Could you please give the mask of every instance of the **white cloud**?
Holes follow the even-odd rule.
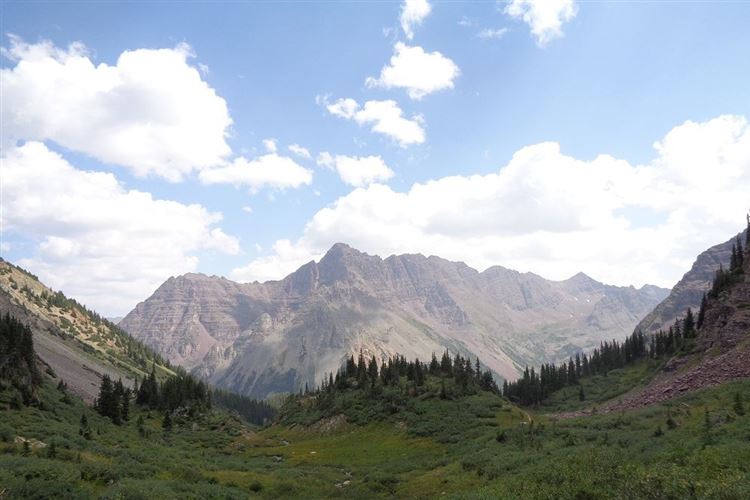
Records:
[[[330,113],[339,117],[354,121],[361,125],[372,124],[371,131],[389,136],[398,142],[402,148],[412,144],[422,144],[425,140],[425,132],[422,126],[424,121],[420,115],[415,115],[410,119],[404,118],[403,112],[396,102],[392,100],[377,101],[373,100],[365,102],[364,106],[360,108],[359,104],[352,98],[342,98],[332,103],[328,103],[324,98],[322,102]]]
[[[276,153],[277,151],[277,143],[276,139],[270,138],[269,139],[265,139],[262,141],[265,148],[269,153]]]
[[[231,279],[242,282],[259,281],[265,281],[282,277],[286,274],[290,268],[295,269],[312,260],[307,249],[298,247],[294,245],[288,240],[279,240],[274,243],[273,247],[274,255],[266,257],[262,257],[254,260],[246,266],[234,269],[230,274]],[[258,246],[257,248],[259,252],[263,249]]]
[[[176,182],[190,172],[221,164],[231,151],[225,140],[232,122],[225,102],[201,77],[200,71],[188,63],[191,53],[189,45],[181,44],[173,49],[141,49],[123,52],[114,66],[103,63],[96,65],[79,42],[64,50],[49,43],[28,44],[11,35],[10,48],[3,48],[3,54],[17,65],[0,70],[0,82],[3,89],[2,124],[2,146],[7,149],[21,140],[50,140],[66,148],[85,153],[101,161],[128,167],[138,176],[154,174]]]
[[[308,149],[297,144],[293,144],[288,147],[289,151],[301,158],[307,159],[311,159],[311,154]]]
[[[454,80],[461,74],[458,66],[450,59],[438,52],[425,52],[423,48],[418,46],[408,46],[398,41],[394,47],[394,54],[390,60],[390,64],[383,67],[378,78],[370,77],[365,80],[368,87],[397,88],[405,88],[410,98],[418,100],[431,93],[454,87]]]
[[[478,32],[476,36],[482,39],[500,39],[508,32],[507,28],[503,28],[495,29],[486,28]]]
[[[430,13],[432,8],[427,0],[405,0],[402,6],[400,18],[401,26],[407,39],[412,39],[414,35],[414,27],[419,26]]]
[[[169,276],[196,270],[198,263],[197,251],[216,250],[229,254],[239,254],[239,241],[215,226],[222,216],[196,204],[187,205],[173,201],[154,199],[150,193],[125,189],[111,173],[77,170],[59,155],[38,142],[28,142],[22,146],[9,150],[3,158],[3,209],[1,223],[4,233],[17,234],[38,242],[36,254],[19,262],[55,289],[64,289],[66,293],[105,314],[123,314],[148,295]]]
[[[256,192],[265,187],[278,189],[293,188],[311,184],[312,180],[312,171],[301,166],[292,159],[288,157],[281,156],[274,152],[270,152],[251,160],[241,157],[235,158],[232,162],[221,167],[204,170],[200,172],[200,180],[206,184],[232,184],[236,186],[249,186],[252,192]]]
[[[552,40],[563,36],[562,25],[575,17],[577,13],[577,6],[574,0],[511,0],[503,11],[512,18],[523,20],[529,27],[539,46],[544,46]]]
[[[242,209],[245,213],[252,214],[254,210],[253,209],[251,206],[247,205],[245,206],[243,206]]]
[[[379,184],[356,189],[315,214],[306,225],[302,236],[293,243],[283,239],[272,255],[259,258],[236,272],[235,276],[250,279],[279,278],[295,269],[299,264],[321,256],[334,242],[344,241],[364,251],[385,256],[395,253],[423,252],[465,262],[480,269],[497,264],[523,271],[532,271],[554,279],[563,279],[581,271],[605,282],[621,285],[651,283],[671,287],[690,266],[697,254],[712,245],[724,241],[744,226],[744,214],[750,207],[750,129],[744,117],[724,116],[702,123],[688,122],[676,127],[655,144],[656,157],[645,165],[635,165],[603,154],[592,160],[579,160],[561,153],[558,143],[542,143],[520,149],[498,173],[470,176],[452,176],[414,185],[404,193]]]
[[[462,16],[462,18],[458,21],[458,25],[462,27],[470,27],[474,26],[475,22],[471,19],[466,16]]]
[[[317,164],[336,170],[343,182],[356,187],[360,187],[368,185],[374,182],[389,180],[395,174],[380,156],[354,157],[339,155],[334,156],[327,152],[323,152],[318,157]]]

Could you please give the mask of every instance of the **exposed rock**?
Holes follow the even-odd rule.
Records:
[[[29,326],[32,332],[35,351],[44,364],[50,368],[57,378],[65,382],[70,391],[91,403],[98,394],[102,376],[107,373],[114,381],[121,378],[126,386],[131,386],[135,375],[142,377],[146,374],[132,364],[125,370],[124,356],[117,359],[110,353],[125,355],[125,348],[119,336],[124,334],[115,332],[108,322],[99,320],[88,314],[70,307],[66,308],[51,304],[42,296],[52,296],[56,293],[44,285],[34,276],[0,258],[0,314],[8,313]]]
[[[195,371],[216,385],[259,398],[319,384],[325,375],[338,369],[346,357],[362,353],[382,358],[397,354],[428,361],[431,354],[446,350],[479,357],[482,363],[504,378],[515,378],[524,366],[559,360],[582,349],[590,349],[606,339],[621,338],[630,333],[637,322],[668,293],[656,287],[636,288],[607,286],[581,274],[564,281],[549,281],[531,273],[521,273],[497,266],[480,273],[463,263],[419,255],[370,256],[339,242],[318,262],[310,262],[280,281],[239,284],[223,278],[189,274],[167,280],[150,298],[141,303],[121,321],[119,325],[175,362]]]
[[[733,380],[750,377],[750,249],[746,249],[744,256],[744,273],[739,276],[739,280],[728,289],[720,293],[718,297],[708,299],[703,326],[699,329],[694,348],[690,352],[680,353],[665,363],[663,369],[644,387],[635,389],[622,397],[597,408],[598,413],[606,413],[641,407],[659,403],[681,396],[689,392],[722,384]],[[590,409],[558,415],[564,418],[589,414],[594,411]],[[708,252],[700,255],[704,257]]]
[[[688,307],[698,310],[703,296],[710,288],[716,273],[720,266],[728,267],[731,255],[731,248],[737,237],[732,237],[730,240],[710,248],[699,255],[691,268],[675,286],[664,300],[651,312],[642,319],[636,328],[646,333],[653,333],[670,325],[678,318],[683,317]],[[743,242],[745,241],[745,231],[740,236]]]

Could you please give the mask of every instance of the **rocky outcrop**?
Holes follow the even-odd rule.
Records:
[[[723,243],[713,246],[699,255],[691,268],[675,286],[664,300],[640,322],[636,328],[646,333],[653,333],[661,329],[665,329],[677,319],[684,316],[688,307],[697,310],[700,305],[702,297],[710,288],[716,273],[720,265],[728,267],[731,255],[732,246],[736,238],[736,236]],[[739,235],[744,242],[746,232]]]
[[[601,340],[622,337],[630,333],[638,320],[666,296],[667,291],[656,287],[636,288],[607,286],[581,274],[564,281],[549,281],[530,273],[520,273],[497,266],[480,273],[463,263],[419,255],[399,255],[383,259],[360,252],[344,244],[335,244],[319,262],[309,262],[281,281],[239,284],[223,278],[189,274],[167,280],[150,298],[140,304],[120,322],[120,326],[167,356],[173,362],[186,366],[215,384],[245,394],[262,397],[319,383],[326,373],[338,369],[345,357],[363,351],[367,356],[386,357],[397,354],[424,359],[445,349],[477,357],[501,377],[514,378],[525,365],[558,360],[576,351],[598,345]]]
[[[708,298],[703,325],[698,331],[697,338],[691,341],[686,348],[667,361],[662,368],[645,386],[634,389],[622,397],[600,406],[596,411],[603,413],[626,410],[664,402],[694,391],[722,384],[734,380],[750,377],[750,250],[745,249],[743,273],[737,275],[729,288],[720,292],[717,297]],[[720,245],[702,253],[698,260],[706,264],[707,256],[719,254]],[[591,409],[558,415],[564,418],[579,416],[593,413]],[[731,244],[734,238],[730,242],[729,249],[731,255]],[[743,246],[746,241],[743,234]]]

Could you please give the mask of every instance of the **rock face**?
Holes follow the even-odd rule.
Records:
[[[606,413],[631,409],[663,402],[697,390],[722,384],[734,380],[750,377],[750,249],[745,249],[743,271],[729,288],[719,293],[717,297],[708,297],[704,322],[694,343],[686,350],[678,353],[665,364],[662,370],[653,377],[645,387],[637,387],[622,397],[600,406],[595,410],[600,413]],[[591,413],[591,409],[560,415],[564,417],[578,416]],[[723,245],[719,245],[702,254],[699,261],[709,253]],[[743,233],[743,246],[746,241]]]
[[[668,295],[656,308],[643,318],[636,328],[646,333],[653,333],[672,324],[679,317],[683,317],[688,307],[695,311],[699,308],[703,295],[710,289],[717,270],[722,264],[725,268],[729,266],[732,246],[736,239],[736,236],[723,243],[713,246],[699,255],[692,267],[675,286]],[[744,245],[746,231],[739,235]]]
[[[602,340],[627,336],[640,319],[666,296],[667,290],[649,286],[641,288],[607,286],[581,274],[564,281],[549,281],[530,273],[525,274],[495,266],[481,273],[460,262],[451,262],[434,256],[404,255],[382,258],[365,254],[342,244],[335,244],[319,262],[308,263],[281,281],[241,284],[217,277],[189,274],[167,280],[151,297],[136,306],[119,325],[163,354],[219,386],[259,398],[319,383],[326,373],[337,370],[345,358],[362,350],[367,356],[386,357],[397,354],[428,360],[431,354],[446,350],[479,357],[482,363],[504,378],[514,378],[524,366],[563,358],[578,350],[592,348]]]
[[[91,403],[98,394],[102,376],[106,374],[114,379],[121,379],[125,385],[131,386],[134,378],[143,378],[150,364],[140,367],[128,355],[124,334],[91,313],[68,304],[51,302],[44,298],[54,296],[55,292],[44,285],[34,276],[0,258],[0,314],[10,314],[28,326],[32,332],[35,351],[44,364],[54,372],[58,380],[64,381],[72,392]]]

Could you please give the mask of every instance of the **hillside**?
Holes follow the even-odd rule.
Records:
[[[716,272],[720,266],[728,267],[730,263],[731,249],[737,237],[732,237],[728,241],[714,246],[701,253],[696,259],[691,268],[673,288],[665,299],[639,322],[636,328],[646,333],[653,333],[670,325],[678,318],[683,316],[688,307],[697,310],[704,294],[710,290]],[[740,239],[744,241],[747,231],[739,235]]]
[[[627,360],[620,358],[606,371],[568,382],[566,387],[551,394],[540,405],[549,410],[574,410],[562,414],[567,417],[596,413],[610,413],[663,403],[695,391],[750,377],[750,253],[747,236],[743,233],[742,237],[733,238],[729,253],[734,255],[727,267],[715,272],[712,281],[707,288],[706,298],[696,311],[687,310],[671,325],[650,335],[650,346]],[[743,253],[735,253],[733,245],[745,248]],[[587,397],[579,399],[579,391]],[[709,253],[704,251],[699,261]]]
[[[105,374],[114,379],[122,378],[129,386],[135,378],[145,378],[155,361],[160,374],[172,373],[167,363],[151,350],[108,321],[58,292],[53,291],[40,282],[35,276],[20,268],[0,259],[0,314],[9,313],[31,327],[37,354],[59,379],[64,380],[72,392],[91,402],[96,395],[101,378]]]
[[[447,348],[464,355],[478,355],[482,363],[502,377],[514,379],[525,365],[560,359],[597,345],[603,340],[628,335],[639,320],[666,296],[667,291],[649,285],[640,289],[604,285],[582,274],[557,282],[495,266],[480,273],[464,264],[420,255],[401,255],[381,259],[338,243],[318,262],[310,262],[280,281],[240,284],[222,278],[193,274],[171,278],[118,324],[169,359],[194,371],[219,386],[258,398],[318,383],[326,373],[336,371],[345,358],[360,351],[384,360],[396,354],[424,359]]]
[[[409,385],[405,377],[391,386],[396,392],[377,395],[367,387],[346,389],[337,396],[319,393],[292,398],[280,422],[264,429],[252,428],[222,411],[212,411],[191,417],[177,409],[171,426],[165,429],[162,414],[133,406],[129,420],[117,426],[59,388],[45,375],[36,405],[12,409],[0,383],[0,493],[11,498],[349,498],[544,498],[746,498],[750,488],[750,448],[746,444],[750,421],[746,408],[750,385],[747,379],[680,398],[672,407],[661,406],[620,414],[559,420],[517,408],[491,392],[481,390],[461,396],[447,383],[449,396],[441,399],[438,387],[428,388],[440,378],[427,379],[428,390],[416,396],[404,391],[399,397],[404,403],[391,412],[382,413],[383,404]],[[348,414],[334,413],[337,399],[357,403],[346,406]],[[313,417],[316,408],[333,412]]]

